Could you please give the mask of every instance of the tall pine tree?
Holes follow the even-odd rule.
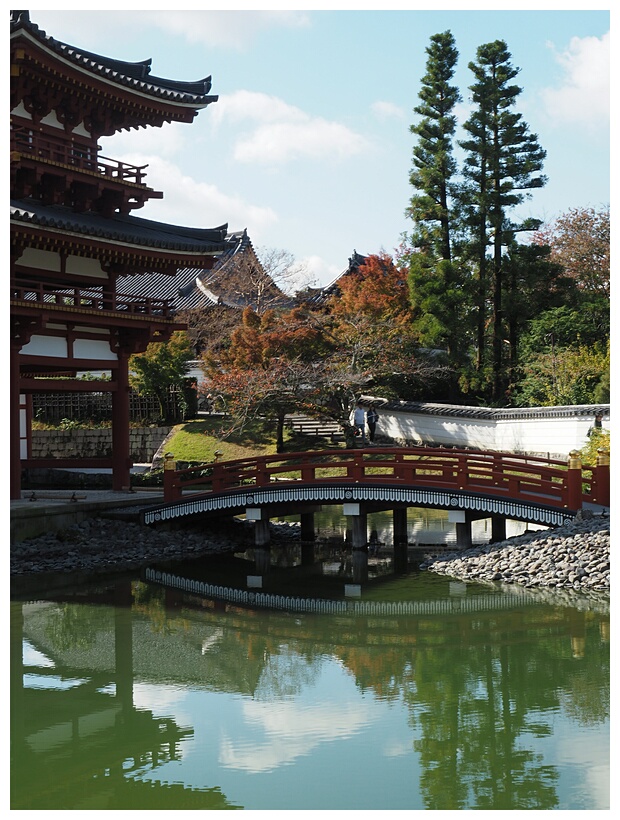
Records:
[[[473,244],[478,260],[478,368],[484,364],[485,330],[489,318],[492,331],[490,366],[491,378],[491,399],[498,403],[506,386],[503,351],[505,330],[502,299],[512,297],[505,276],[503,254],[516,232],[535,230],[542,224],[536,220],[527,220],[520,224],[511,223],[508,212],[531,195],[530,190],[544,186],[546,178],[540,174],[546,153],[539,145],[537,136],[529,132],[528,126],[513,109],[522,88],[510,83],[520,71],[510,63],[511,56],[504,41],[499,40],[478,47],[476,61],[468,64],[476,80],[470,88],[475,109],[464,126],[470,137],[459,143],[466,152],[464,175],[468,183],[464,193]],[[487,248],[491,250],[489,263],[490,275],[487,282]],[[487,303],[490,307],[490,317],[487,312]]]
[[[452,260],[453,225],[452,196],[453,178],[458,168],[453,155],[453,139],[456,123],[454,108],[461,98],[458,88],[451,84],[458,56],[453,36],[449,30],[432,36],[426,51],[428,58],[419,96],[420,102],[413,110],[420,118],[409,130],[419,138],[413,150],[413,167],[410,173],[410,182],[416,192],[411,198],[407,214],[415,223],[410,239],[411,249],[407,258],[410,296],[415,318],[414,324],[421,342],[427,346],[445,348],[451,357],[464,348],[458,334],[462,324],[459,319],[464,297],[458,267]]]

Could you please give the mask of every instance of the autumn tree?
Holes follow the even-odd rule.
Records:
[[[572,278],[582,293],[599,295],[610,299],[610,215],[609,206],[598,211],[593,208],[572,208],[536,233],[533,238],[534,243],[550,248],[552,261],[562,266],[566,274]]]
[[[404,381],[421,383],[445,374],[447,370],[436,361],[427,359],[420,349],[419,337],[414,328],[407,278],[407,271],[397,266],[387,253],[368,256],[365,263],[341,279],[338,292],[328,303],[330,321],[329,337],[334,349],[329,364],[333,372],[333,382],[337,381],[336,373],[340,373],[343,389],[346,384],[351,394],[366,389],[380,387],[390,392]]]
[[[270,310],[259,314],[247,307],[243,312],[241,324],[232,331],[229,347],[206,355],[203,360],[206,379],[202,389],[213,397],[220,397],[232,418],[232,429],[242,429],[250,420],[259,417],[275,418],[277,422],[277,451],[282,451],[284,440],[284,425],[286,414],[312,407],[317,403],[317,381],[315,377],[315,364],[325,349],[320,329],[303,308],[297,308],[281,313]]]
[[[227,346],[234,329],[242,324],[243,308],[250,307],[258,316],[269,310],[288,310],[294,305],[296,293],[311,284],[311,276],[305,264],[300,262],[287,250],[267,247],[255,250],[249,241],[242,245],[242,250],[224,258],[213,271],[204,273],[200,278],[200,288],[213,299],[211,304],[180,311],[179,318],[188,324],[190,336],[198,354],[217,350]]]

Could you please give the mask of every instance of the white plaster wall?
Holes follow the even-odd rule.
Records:
[[[28,355],[51,357],[67,358],[68,354],[67,343],[66,339],[58,336],[51,336],[33,335],[28,343],[21,348],[21,354]]]
[[[118,357],[111,349],[108,341],[102,340],[76,339],[73,345],[73,357],[79,359],[93,359],[99,361],[116,361]]]
[[[587,433],[593,422],[593,415],[532,418],[482,419],[397,411],[379,408],[380,416],[377,432],[380,441],[387,438],[399,443],[414,443],[433,444],[538,455],[562,459],[567,458],[572,449],[580,449],[587,443]],[[603,418],[603,427],[609,430],[609,419]]]

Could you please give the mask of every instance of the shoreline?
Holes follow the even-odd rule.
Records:
[[[139,570],[150,564],[220,555],[253,547],[252,531],[242,522],[233,522],[214,527],[208,535],[196,528],[157,530],[140,524],[104,518],[90,518],[57,533],[50,533],[12,544],[10,548],[11,580],[20,586],[49,577],[88,576],[92,581],[104,575],[120,575]],[[586,514],[557,528],[530,532],[495,543],[475,546],[458,551],[436,551],[433,547],[423,548],[424,557],[419,566],[419,570],[449,576],[457,580],[527,589],[558,590],[610,595],[610,519],[608,515],[595,516]],[[273,540],[298,540],[301,531],[294,525],[272,523]]]

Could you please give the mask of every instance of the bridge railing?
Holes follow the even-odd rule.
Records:
[[[179,500],[185,490],[213,493],[255,487],[264,487],[276,482],[295,481],[311,484],[368,482],[393,486],[409,486],[472,492],[500,498],[526,500],[574,510],[580,509],[586,502],[609,506],[609,457],[593,467],[583,467],[577,454],[572,454],[568,462],[532,456],[524,456],[508,453],[426,448],[374,448],[367,450],[335,450],[269,455],[201,465],[177,471],[172,457],[167,460],[164,472],[164,498],[166,502]]]

